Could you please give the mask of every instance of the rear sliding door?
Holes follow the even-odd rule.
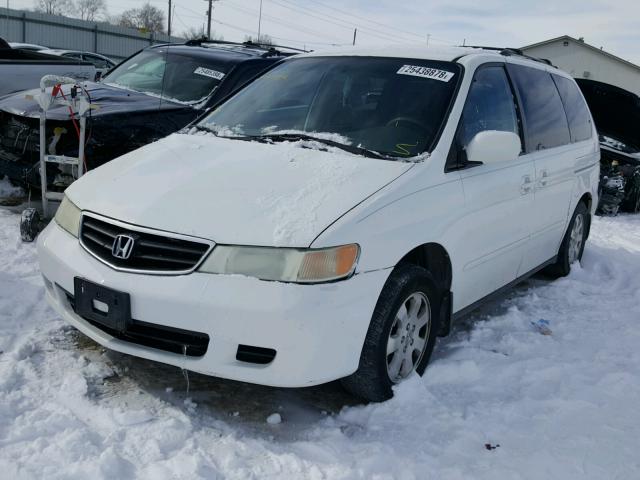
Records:
[[[508,63],[508,72],[516,88],[523,114],[526,156],[532,160],[535,167],[534,198],[533,214],[529,220],[531,231],[531,238],[518,274],[522,275],[551,259],[557,254],[564,234],[568,218],[575,178],[576,153],[571,141],[568,121],[560,95],[551,74],[546,70]]]

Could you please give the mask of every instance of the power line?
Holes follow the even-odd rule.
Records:
[[[416,37],[424,41],[426,38],[426,34],[421,34],[411,31],[398,28],[358,15],[349,12],[333,6],[328,5],[316,0],[313,4],[320,5],[332,11],[337,11],[344,15],[354,18],[358,20],[374,24],[378,27],[382,27],[389,31],[393,31],[402,33]],[[284,2],[289,4],[291,9],[304,10],[299,13],[306,14],[312,16],[310,11],[341,22],[347,23],[351,29],[356,27],[360,30],[368,30],[370,35],[373,27],[364,26],[350,20],[345,20],[321,11],[312,7],[300,7],[289,0],[270,0],[274,3]],[[434,40],[449,44],[454,44],[457,42],[452,42],[448,40],[438,38],[430,35],[431,40]],[[397,33],[390,34],[389,32],[382,32],[376,29],[375,34],[378,35],[382,34],[388,36],[395,34],[397,39]],[[409,40],[413,42],[414,40]]]
[[[341,27],[346,29],[350,32],[356,27],[363,32],[380,39],[397,43],[403,43],[398,39],[397,35],[391,35],[385,32],[376,31],[367,27],[320,12],[312,12],[308,9],[299,7],[287,1],[287,5],[284,4],[277,0],[269,0],[273,3],[281,7],[295,12],[304,15]],[[403,40],[407,41],[407,39],[399,39]]]
[[[199,15],[193,15],[182,13],[181,16],[184,17],[199,20],[203,22],[203,25],[206,21],[206,16],[205,14]],[[186,10],[190,12],[194,12],[194,11],[180,5],[176,5],[176,8]]]
[[[295,39],[288,38],[270,35],[274,39],[295,43],[301,45],[337,46],[341,46],[345,44],[312,41]],[[211,19],[213,23],[221,25],[247,34],[253,34],[253,31],[247,29],[234,24],[214,19]],[[181,19],[182,16],[190,18],[196,18],[200,19],[203,17],[199,17],[182,13],[179,17],[176,13],[176,17],[180,23],[187,28],[188,28]],[[193,10],[179,5],[177,7],[194,13],[198,13]]]
[[[407,30],[396,28],[383,23],[375,21],[363,16],[354,14],[336,7],[327,5],[322,2],[316,0],[314,3],[323,7],[340,13],[347,16],[376,25],[376,26],[410,35],[412,35],[421,39],[424,39],[424,35],[414,32]],[[281,0],[287,3],[292,3],[288,0]]]
[[[263,17],[269,20],[274,23],[284,26],[291,29],[315,36],[319,38],[326,39],[328,35],[324,32],[320,32],[316,30],[301,27],[293,23],[285,21],[273,16],[269,15],[263,13]],[[241,12],[251,15],[257,14],[243,7],[227,2],[226,1],[226,6]]]

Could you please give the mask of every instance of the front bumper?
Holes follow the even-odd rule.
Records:
[[[47,300],[62,317],[92,339],[109,349],[161,362],[208,375],[266,385],[284,387],[301,387],[324,383],[349,375],[357,369],[362,346],[377,299],[390,271],[386,270],[355,275],[346,281],[317,285],[298,285],[263,281],[246,277],[196,273],[178,276],[156,276],[118,272],[99,262],[82,248],[76,239],[51,222],[38,239],[38,252],[40,267],[47,286]],[[65,292],[74,292],[74,276],[131,294],[131,318],[150,323],[208,334],[210,339],[206,353],[200,357],[189,357],[121,340],[92,325],[74,312]],[[236,356],[239,344],[275,349],[277,353],[272,362],[266,365],[237,361]]]

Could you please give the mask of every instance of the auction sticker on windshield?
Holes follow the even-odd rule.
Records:
[[[454,73],[443,70],[422,66],[408,65],[403,65],[397,72],[397,74],[409,75],[414,76],[442,81],[447,82],[454,76]]]
[[[225,74],[219,71],[210,69],[203,67],[199,67],[195,69],[194,74],[205,76],[219,80],[223,80],[222,79],[225,75]]]

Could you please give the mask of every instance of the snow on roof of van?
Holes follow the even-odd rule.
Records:
[[[328,50],[320,50],[297,56],[367,56],[380,57],[403,58],[411,58],[429,60],[451,61],[461,56],[476,53],[493,53],[478,48],[464,47],[440,47],[428,46],[424,44],[416,44],[414,45],[405,45],[357,47],[339,47]]]

